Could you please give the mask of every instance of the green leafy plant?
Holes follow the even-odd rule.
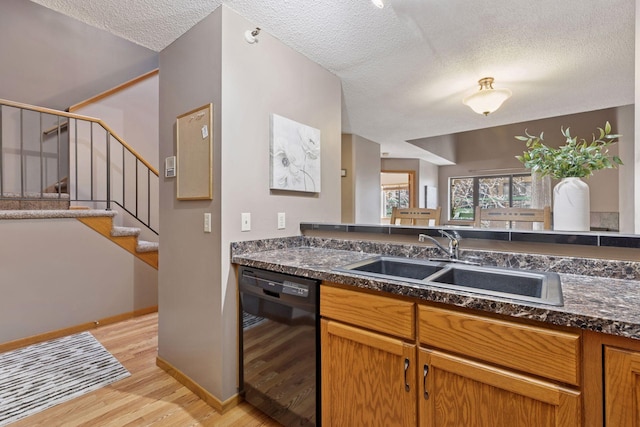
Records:
[[[607,120],[604,128],[596,128],[599,132],[599,138],[594,134],[591,142],[570,135],[570,128],[561,128],[561,133],[566,139],[566,144],[556,148],[549,147],[543,143],[544,137],[544,131],[538,136],[532,136],[525,129],[525,136],[515,136],[517,140],[526,141],[527,150],[520,156],[515,157],[527,167],[542,176],[549,175],[557,179],[572,177],[587,177],[592,175],[594,171],[609,168],[615,168],[623,163],[618,156],[610,155],[608,147],[618,141],[620,135],[611,134],[611,126]]]

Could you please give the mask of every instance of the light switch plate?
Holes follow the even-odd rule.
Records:
[[[251,214],[249,213],[241,213],[241,231],[250,231],[251,229]]]
[[[207,233],[211,233],[211,213],[204,213],[204,232]]]
[[[165,159],[165,177],[168,178],[172,178],[176,176],[176,156],[171,156],[166,158]]]
[[[286,228],[286,224],[285,219],[286,217],[284,212],[279,212],[277,215],[277,229],[284,229]]]

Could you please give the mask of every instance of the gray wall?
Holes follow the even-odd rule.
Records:
[[[342,134],[342,168],[347,171],[347,176],[342,178],[342,222],[348,223],[371,224],[376,224],[380,222],[380,205],[381,201],[380,174],[380,145],[358,135]]]
[[[157,305],[157,271],[75,219],[63,220],[1,220],[0,227],[3,243],[0,247],[0,258],[3,262],[0,277],[0,291],[5,298],[0,299],[0,342],[31,336],[151,306]],[[53,108],[63,109],[157,67],[157,53],[124,40],[28,1],[20,0],[1,0],[0,5],[0,52],[4,53],[0,65],[0,98]],[[12,157],[9,139],[5,133],[5,161],[18,162]],[[8,182],[12,165],[6,165],[5,176]],[[12,132],[5,121],[2,132]],[[3,114],[4,120],[12,114],[8,108]],[[28,178],[29,189],[34,180]],[[48,178],[45,185],[51,184],[53,180]],[[39,190],[39,176],[35,179]]]
[[[0,223],[0,233],[2,240],[0,247],[0,258],[2,265],[0,274],[0,343],[37,335],[157,305],[157,270],[132,255],[76,219],[16,220],[2,219]]]
[[[634,175],[640,163],[640,157],[634,155],[635,150],[634,137],[628,138],[634,135],[634,121],[635,107],[632,105],[623,107],[617,109],[617,116],[618,128],[615,130],[622,135],[625,143],[619,144],[619,155],[626,164],[619,168],[618,191],[620,222],[620,232],[634,234],[640,233],[640,229],[634,229],[635,220],[634,189]]]
[[[346,176],[341,178],[341,222],[346,223],[355,223],[355,180],[354,178],[356,174],[353,151],[353,134],[342,134],[341,151],[341,168],[346,171]],[[360,167],[368,167],[366,164]]]
[[[157,53],[29,1],[21,0],[1,0],[0,5],[0,51],[3,55],[0,65],[0,98],[63,110],[78,102],[82,101],[151,70],[157,68]]]
[[[439,205],[436,201],[436,206],[426,206],[425,187],[435,188],[435,191],[439,193],[442,189],[438,188],[439,166],[433,164],[420,159],[419,166],[418,193],[419,207],[427,207],[434,208]]]
[[[159,191],[161,239],[162,249],[159,253],[159,356],[168,361],[214,395],[221,397],[222,356],[220,350],[223,324],[220,320],[222,303],[220,289],[221,253],[220,249],[221,229],[221,178],[220,174],[221,120],[221,48],[222,9],[218,8],[160,53],[160,103],[159,126],[160,143],[159,152],[161,159],[176,154],[176,116],[213,102],[213,138],[214,152],[213,201],[176,201],[176,178],[161,178]],[[212,233],[203,233],[203,215],[206,211],[212,213]]]
[[[634,219],[633,226],[635,234],[640,234],[640,138],[635,138],[633,151],[635,160],[635,171],[633,175],[633,191]],[[640,29],[640,0],[635,1],[636,6],[635,59],[635,82],[640,81],[640,31],[637,30]],[[640,136],[640,109],[635,109],[634,114],[634,126],[635,134]],[[635,104],[640,103],[640,85],[635,84]]]
[[[576,136],[590,140],[597,127],[603,127],[607,119],[611,124],[614,132],[619,132],[620,127],[631,131],[629,124],[621,122],[628,115],[618,115],[619,109],[632,108],[631,106],[614,108],[507,125],[456,134],[456,165],[439,167],[439,200],[446,214],[448,203],[448,181],[450,177],[459,177],[524,172],[529,171],[514,157],[521,154],[526,148],[525,143],[515,139],[515,135],[524,135],[526,129],[532,136],[544,132],[544,142],[551,146],[558,146],[566,142],[560,131],[561,127],[570,127],[572,136]],[[584,180],[590,187],[591,212],[619,212],[618,188],[619,176],[623,168],[633,169],[633,160],[623,158],[625,165],[618,170],[603,170],[595,172],[593,176]],[[618,144],[611,147],[610,152],[618,154],[619,146],[633,145],[634,135],[625,133]]]
[[[160,53],[160,159],[175,153],[175,119],[177,115],[210,102],[214,103],[214,193],[212,201],[175,201],[175,180],[161,179],[160,194],[162,241],[159,281],[160,297],[159,355],[222,401],[236,394],[238,361],[237,346],[237,295],[235,273],[230,264],[229,245],[234,241],[298,235],[300,221],[337,222],[340,218],[340,80],[262,30],[258,43],[251,45],[244,41],[243,32],[256,26],[223,5]],[[269,119],[271,112],[320,129],[322,141],[322,191],[317,194],[269,190]],[[252,213],[252,231],[240,232],[241,212]],[[212,212],[213,230],[211,234],[202,233],[203,212]],[[286,230],[276,230],[278,212],[286,212]]]
[[[443,164],[450,164],[456,162],[456,152],[455,148],[456,139],[454,134],[450,134],[432,137],[417,139],[406,141],[421,148],[439,157],[444,161]]]
[[[157,72],[134,84],[128,83],[112,94],[71,109],[73,113],[101,119],[120,137],[162,174],[165,167],[159,168],[158,140],[159,77]],[[111,191],[113,200],[126,203],[126,207],[144,221],[148,220],[151,227],[158,231],[158,186],[159,178],[152,174],[147,175],[145,166],[135,162],[134,157],[127,152],[124,162],[126,186],[123,197],[122,181],[123,177],[122,160],[120,145],[112,141],[112,155],[111,160],[114,167],[111,172]],[[71,141],[78,141],[70,151],[71,169],[69,182],[70,194],[78,194],[78,199],[90,199],[92,190],[97,199],[106,192],[104,175],[91,176],[91,167],[103,172],[106,155],[106,136],[102,128],[94,126],[92,137],[91,127],[84,123],[70,126]],[[114,225],[141,228],[141,239],[149,241],[157,241],[158,237],[122,209],[114,219]],[[104,208],[104,203],[96,203],[93,207]],[[138,186],[135,185],[136,167],[138,171]],[[147,199],[149,194],[151,198],[148,210]],[[76,171],[76,158],[78,159]]]
[[[380,222],[381,187],[380,186],[380,169],[381,165],[380,156],[380,148],[379,144],[354,134],[353,139],[354,144],[355,166],[354,170],[355,174],[355,223],[365,223],[375,224]]]
[[[438,175],[439,167],[431,163],[418,159],[382,159],[382,171],[414,171],[416,176],[415,189],[417,198],[415,202],[415,207],[421,208],[425,207],[424,190],[425,185],[432,187],[438,187]],[[436,198],[434,207],[442,204],[439,198]]]
[[[382,158],[382,171],[415,171],[415,190],[417,198],[415,201],[415,207],[425,207],[424,187],[427,186],[437,187],[438,183],[438,175],[439,167],[423,160],[415,159]],[[438,189],[439,194],[442,189]]]

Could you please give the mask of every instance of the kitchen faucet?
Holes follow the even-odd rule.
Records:
[[[425,238],[430,240],[443,252],[447,255],[449,259],[454,260],[459,260],[459,242],[461,238],[458,232],[454,230],[450,233],[446,232],[443,230],[438,230],[442,236],[448,238],[448,248],[445,248],[439,241],[432,237],[428,235],[422,234],[418,234],[419,242],[424,242]]]

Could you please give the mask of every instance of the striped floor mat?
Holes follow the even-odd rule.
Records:
[[[246,330],[258,325],[267,320],[267,319],[253,315],[243,311],[242,316],[243,314],[243,330]]]
[[[78,334],[41,343],[4,353],[0,353],[0,427],[10,423],[102,387],[131,375],[88,331]]]

